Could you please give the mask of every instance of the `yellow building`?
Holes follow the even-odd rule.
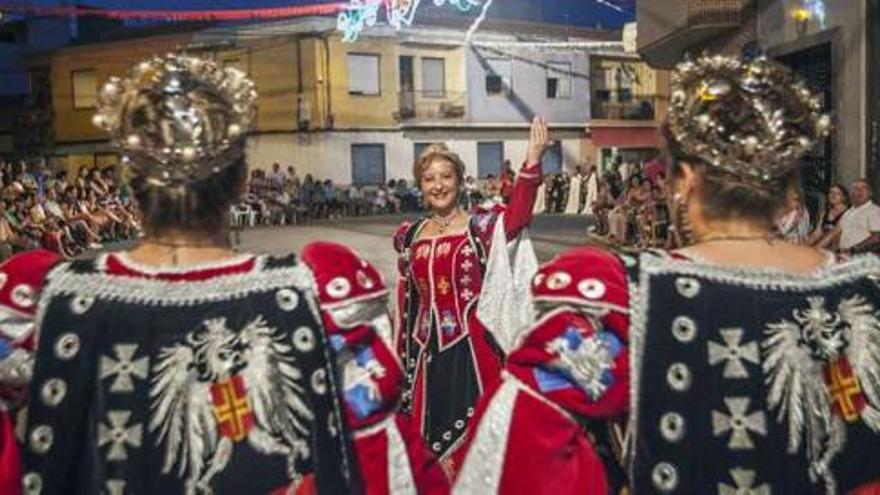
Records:
[[[49,55],[58,161],[69,169],[111,163],[117,159],[102,133],[90,123],[99,86],[111,75],[119,75],[142,58],[176,49],[246,71],[254,81],[260,96],[256,126],[248,141],[248,160],[251,167],[267,169],[274,163],[296,167],[299,174],[342,183],[373,184],[411,176],[412,163],[426,145],[442,140],[463,157],[469,175],[496,174],[503,160],[521,161],[527,145],[529,122],[533,114],[547,116],[560,143],[549,154],[549,171],[572,170],[593,147],[585,138],[591,93],[590,56],[586,48],[518,48],[522,39],[566,45],[569,41],[615,43],[620,33],[531,23],[485,22],[478,37],[487,45],[477,47],[464,43],[465,24],[458,26],[425,24],[400,31],[378,26],[365,32],[356,43],[343,43],[336,31],[334,19],[317,17],[228,27],[190,27],[170,33],[148,35],[129,29],[126,39],[66,47]],[[622,115],[611,120],[629,121]]]
[[[589,124],[589,133],[584,146],[595,158],[595,163],[604,169],[617,159],[636,162],[646,161],[655,157],[660,144],[659,125],[665,118],[668,107],[669,75],[667,71],[653,69],[636,54],[628,53],[592,54],[590,71],[591,87],[591,118]]]
[[[291,33],[257,37],[225,34],[224,39],[193,31],[65,47],[52,54],[50,62],[58,162],[69,169],[115,162],[116,158],[106,142],[106,136],[91,124],[98,88],[110,75],[119,75],[136,62],[151,55],[178,50],[215,60],[223,66],[232,66],[247,72],[257,85],[260,96],[256,129],[248,146],[252,167],[267,168],[274,162],[295,165],[303,172],[350,183],[352,172],[335,164],[352,162],[353,145],[382,143],[388,148],[384,153],[409,157],[395,170],[385,170],[382,178],[410,175],[412,144],[402,137],[401,126],[408,122],[430,118],[433,112],[444,120],[460,120],[464,116],[463,97],[466,88],[462,45],[407,44],[392,36],[364,38],[356,44],[346,44],[331,30],[318,34]]]

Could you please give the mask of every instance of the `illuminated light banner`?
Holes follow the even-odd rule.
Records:
[[[0,12],[26,15],[57,16],[99,17],[117,19],[161,20],[180,21],[246,20],[257,19],[276,19],[308,16],[331,15],[338,13],[345,8],[345,4],[341,2],[327,3],[299,6],[247,9],[201,10],[153,10],[131,9],[107,9],[73,6],[48,6],[29,4],[18,2],[7,2],[0,0]]]
[[[338,17],[337,27],[343,34],[343,40],[347,42],[354,42],[365,28],[375,26],[378,19],[380,10],[383,6],[388,24],[396,29],[400,29],[411,26],[416,12],[422,0],[350,0],[350,4],[344,7]],[[433,0],[434,5],[439,6],[449,5],[463,12],[467,12],[481,4],[481,0]],[[486,5],[490,4],[492,0],[486,0]]]

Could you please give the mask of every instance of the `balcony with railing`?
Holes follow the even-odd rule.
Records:
[[[394,114],[395,119],[403,123],[458,121],[465,117],[466,109],[465,105],[466,99],[466,93],[462,91],[404,91],[399,93],[399,102],[398,109]]]
[[[639,20],[638,33],[639,53],[654,67],[670,67],[680,60],[683,53],[702,43],[731,31],[743,28],[747,23],[754,4],[753,0],[653,0],[637,3],[637,16]]]
[[[689,26],[719,25],[731,25],[735,26],[740,25],[743,21],[744,4],[743,0],[693,0],[688,2],[687,9],[687,18]]]
[[[612,101],[608,99],[603,99],[601,95],[595,95],[591,103],[591,119],[598,120],[654,121],[656,117],[659,98],[655,95],[634,96],[622,99],[624,101]]]

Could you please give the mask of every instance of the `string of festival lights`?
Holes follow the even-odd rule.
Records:
[[[355,42],[364,30],[377,24],[382,10],[387,24],[397,30],[412,26],[419,6],[424,1],[431,1],[438,7],[448,6],[464,13],[480,10],[466,32],[465,43],[471,43],[475,34],[486,19],[494,0],[354,0],[316,3],[296,6],[238,9],[180,10],[158,9],[109,9],[71,5],[39,5],[28,2],[0,0],[0,13],[7,14],[67,17],[99,17],[124,20],[128,19],[172,21],[219,21],[280,19],[310,16],[337,15],[337,27],[345,42]],[[630,13],[617,2],[630,0],[593,0],[598,4],[622,13]]]

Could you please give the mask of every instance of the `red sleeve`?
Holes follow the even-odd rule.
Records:
[[[14,421],[15,407],[20,405],[31,377],[36,336],[34,324],[39,296],[47,274],[61,260],[56,254],[44,250],[37,250],[12,257],[0,266],[0,493],[15,495],[21,494],[21,473],[19,448],[14,435],[15,426]]]
[[[438,466],[427,465],[420,456],[429,455],[425,445],[407,435],[407,431],[399,426],[404,419],[399,416],[398,409],[404,383],[403,368],[389,345],[391,337],[391,323],[387,310],[388,291],[377,270],[351,250],[341,245],[321,242],[308,245],[302,252],[302,259],[312,270],[317,286],[318,301],[325,331],[337,357],[338,374],[342,379],[342,394],[347,421],[354,433],[354,446],[359,460],[366,493],[377,495],[391,493],[393,481],[400,477],[408,478],[422,492],[436,487]],[[394,452],[403,452],[408,462],[401,468]],[[449,483],[440,473],[441,488]],[[421,454],[414,457],[413,449]]]
[[[579,248],[565,252],[540,269],[533,282],[533,299],[541,314],[520,345],[508,358],[509,371],[553,402],[588,418],[610,418],[626,412],[630,377],[628,354],[629,341],[628,286],[625,270],[619,259],[611,253],[595,248]],[[572,365],[588,356],[594,362],[603,365],[601,373],[589,372]]]
[[[519,234],[532,220],[534,205],[542,178],[542,168],[540,164],[524,164],[518,174],[512,190],[504,219],[504,225],[508,240],[516,238]]]

